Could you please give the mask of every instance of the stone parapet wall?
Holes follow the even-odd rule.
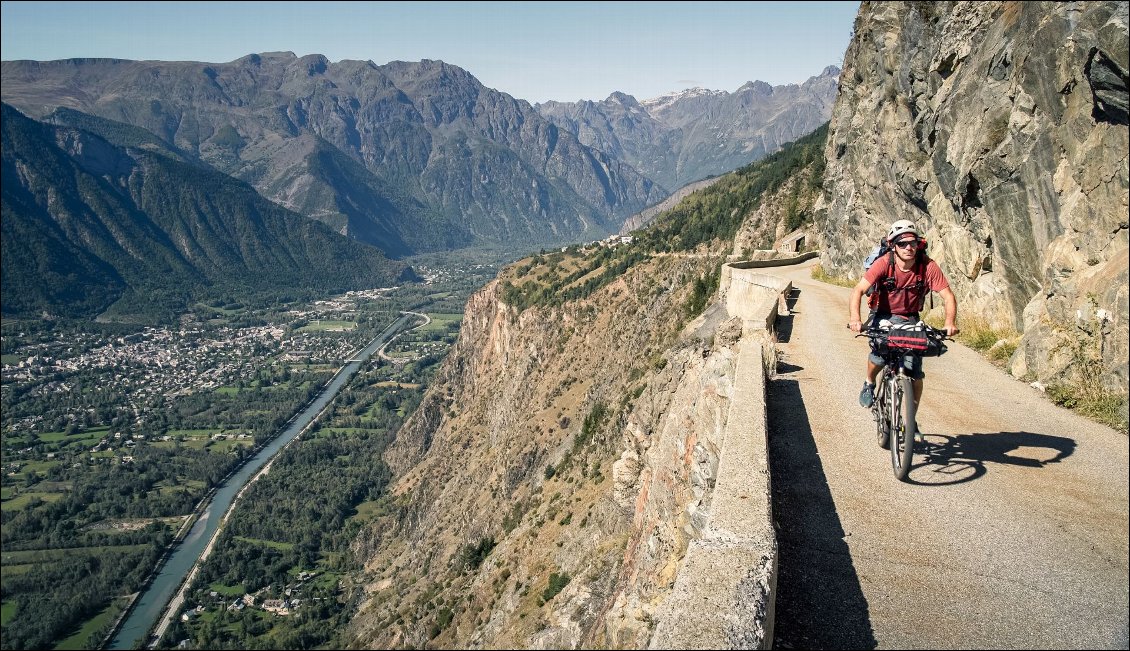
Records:
[[[768,648],[772,646],[778,551],[772,518],[771,489],[768,456],[766,400],[766,353],[771,351],[776,318],[791,287],[791,282],[755,270],[765,265],[747,263],[725,264],[721,285],[726,311],[743,319],[743,331],[737,360],[734,393],[730,405],[708,521],[702,537],[690,542],[671,593],[656,611],[657,626],[649,644],[652,649],[681,648]],[[771,261],[775,265],[799,262],[814,256],[808,255],[786,261]]]
[[[757,330],[773,332],[777,313],[788,313],[784,302],[791,288],[789,281],[757,270],[769,267],[776,267],[800,263],[819,256],[819,252],[811,252],[795,257],[770,260],[755,260],[730,263],[723,266],[720,287],[722,291],[722,301],[729,315],[740,317],[744,324],[743,331],[753,331]]]

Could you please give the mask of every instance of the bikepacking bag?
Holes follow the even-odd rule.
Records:
[[[908,351],[924,356],[938,356],[947,351],[943,342],[938,339],[931,338],[922,323],[917,324],[900,324],[890,326],[887,337],[887,345],[892,348]]]

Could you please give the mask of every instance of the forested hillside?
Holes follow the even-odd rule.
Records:
[[[40,124],[3,105],[3,307],[4,315],[90,317],[101,315],[166,321],[194,302],[207,299],[268,300],[392,284],[406,269],[405,264],[388,261],[377,249],[352,240],[261,198],[252,188],[210,168],[140,148],[121,148],[85,130]]]
[[[828,128],[826,123],[794,143],[788,143],[778,152],[738,170],[705,189],[693,194],[656,220],[649,228],[636,233],[642,245],[655,251],[690,251],[701,245],[720,242],[727,246],[732,244],[741,226],[766,200],[803,171],[802,185],[791,188],[789,197],[777,197],[787,206],[792,206],[782,223],[784,230],[791,231],[813,222],[814,213],[796,209],[796,193],[818,194],[822,186],[824,167],[824,149]],[[770,224],[764,247],[770,249],[777,224]]]
[[[511,264],[468,302],[459,339],[421,402],[384,455],[393,473],[389,494],[378,501],[377,516],[359,535],[352,550],[367,561],[366,597],[347,634],[348,646],[359,648],[403,646],[589,648],[646,646],[653,606],[698,523],[688,514],[711,481],[718,448],[707,432],[718,432],[717,415],[726,413],[733,366],[730,347],[741,327],[712,330],[725,315],[707,310],[738,231],[772,205],[788,205],[792,194],[812,195],[819,184],[824,128],[772,156],[728,175],[635,233],[635,240],[598,243],[538,254]],[[755,237],[772,236],[778,224],[757,224]],[[798,210],[797,223],[807,223],[812,214]]]

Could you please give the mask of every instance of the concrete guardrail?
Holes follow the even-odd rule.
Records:
[[[788,314],[787,298],[791,290],[791,282],[757,270],[767,267],[794,264],[818,256],[816,252],[792,258],[724,264],[720,287],[727,312],[744,320],[734,385],[708,522],[701,538],[691,541],[673,589],[656,613],[657,625],[649,644],[651,649],[681,649],[770,648],[772,644],[777,573],[777,544],[772,515],[765,398],[767,370],[773,369],[773,335],[778,314]]]

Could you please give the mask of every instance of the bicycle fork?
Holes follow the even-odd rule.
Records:
[[[911,378],[908,387],[910,394],[903,399],[909,401],[909,408],[907,411],[909,417],[909,421],[906,425],[908,433],[912,434],[915,441],[919,442],[923,441],[923,437],[917,425],[917,413],[919,406],[919,400],[915,393],[915,383],[919,381]]]

